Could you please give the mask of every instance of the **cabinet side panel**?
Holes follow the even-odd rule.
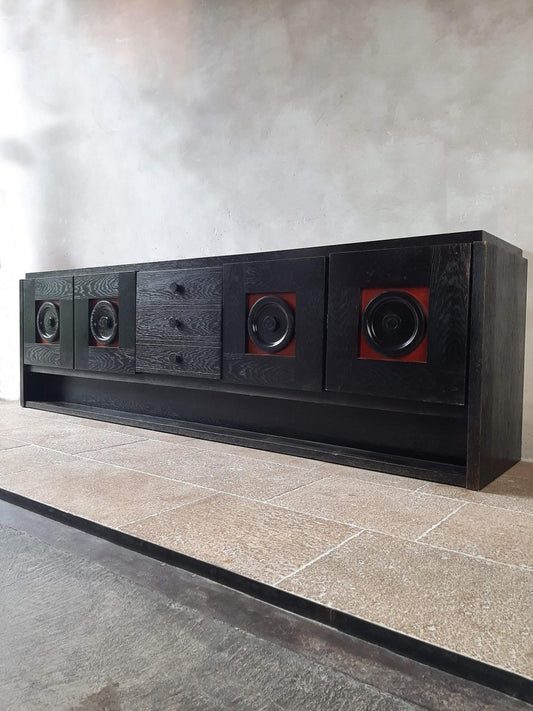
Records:
[[[469,376],[469,420],[467,482],[467,488],[480,489],[521,459],[521,449],[525,332],[527,261],[517,254],[489,242],[473,244],[474,253],[472,291],[471,332]]]

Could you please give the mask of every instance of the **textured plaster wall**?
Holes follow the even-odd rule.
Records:
[[[0,297],[11,306],[0,310],[1,337],[17,327],[16,280],[26,271],[357,241],[482,227],[532,252],[533,3],[529,0],[210,0],[24,0],[0,0]],[[16,397],[18,361],[16,348],[0,349],[0,395]],[[527,368],[526,455],[533,457],[533,372]],[[529,361],[533,351],[530,294]]]

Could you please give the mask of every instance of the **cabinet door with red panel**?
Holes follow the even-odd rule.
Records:
[[[81,370],[108,372],[135,373],[135,272],[112,273],[82,275],[74,277],[75,354],[75,368]]]
[[[321,390],[323,379],[323,361],[325,294],[325,257],[242,262],[224,265],[223,282],[223,379],[230,382],[278,388],[290,388],[302,390]]]
[[[386,248],[350,253],[338,253],[330,255],[326,381],[326,390],[383,398],[411,399],[416,401],[463,405],[466,401],[466,382],[471,244],[458,244],[428,247]]]
[[[73,367],[73,277],[56,277],[29,278],[22,281],[23,319],[23,356],[24,364],[69,369]]]

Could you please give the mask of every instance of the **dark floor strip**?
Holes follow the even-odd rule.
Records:
[[[203,577],[286,611],[317,622],[415,661],[529,703],[533,703],[533,681],[514,673],[435,646],[392,630],[259,582],[215,565],[199,560],[55,508],[0,488],[0,499],[128,549],[146,555],[153,559]]]

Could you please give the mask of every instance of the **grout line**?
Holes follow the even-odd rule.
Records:
[[[301,566],[289,574],[282,577],[273,584],[275,588],[277,586],[282,582],[291,577],[299,573],[308,567],[312,565],[318,561],[341,547],[350,541],[361,535],[364,531],[364,529],[361,529],[338,544],[329,549]]]
[[[175,506],[170,507],[148,515],[137,518],[117,526],[117,530],[122,530],[126,527],[146,520],[150,518],[155,517],[168,512],[176,510],[181,508],[207,499],[217,495],[217,492],[211,494],[207,494],[201,498],[183,502]]]
[[[263,499],[264,503],[269,503],[275,500],[288,494],[291,494],[299,490],[313,485],[323,481],[332,477],[328,476],[316,480],[306,483],[298,486],[293,489],[288,490],[279,494],[264,500]]]
[[[146,442],[148,438],[139,438],[132,441],[123,442],[112,445],[104,446],[106,447],[92,448],[87,450],[83,450],[76,452],[64,452],[70,454],[81,455],[92,452],[105,451],[109,449],[125,446],[141,442]],[[114,433],[117,434],[122,434],[120,433]],[[61,451],[59,450],[53,450],[56,451]]]
[[[458,507],[449,513],[440,520],[415,539],[415,542],[420,542],[424,537],[443,523],[465,506],[467,505],[467,502],[462,502]]]
[[[533,567],[522,563],[510,563],[490,558],[477,554],[469,553],[455,549],[424,542],[425,541],[416,541],[417,544],[437,550],[454,553],[460,555],[480,561],[521,570],[524,571],[533,573]]]
[[[462,500],[451,495],[440,494],[435,492],[417,491],[420,495],[427,496],[433,496],[450,500],[460,503],[460,502],[482,506],[500,511],[512,512],[526,515],[527,516],[533,516],[533,511],[531,512],[524,511],[520,509],[507,507],[507,506],[498,505],[494,503],[488,503],[484,500],[479,501],[475,499]],[[502,496],[513,496],[509,494],[502,494]],[[475,495],[483,492],[473,492]],[[432,483],[427,481],[426,485]],[[490,493],[486,494],[490,496]]]

